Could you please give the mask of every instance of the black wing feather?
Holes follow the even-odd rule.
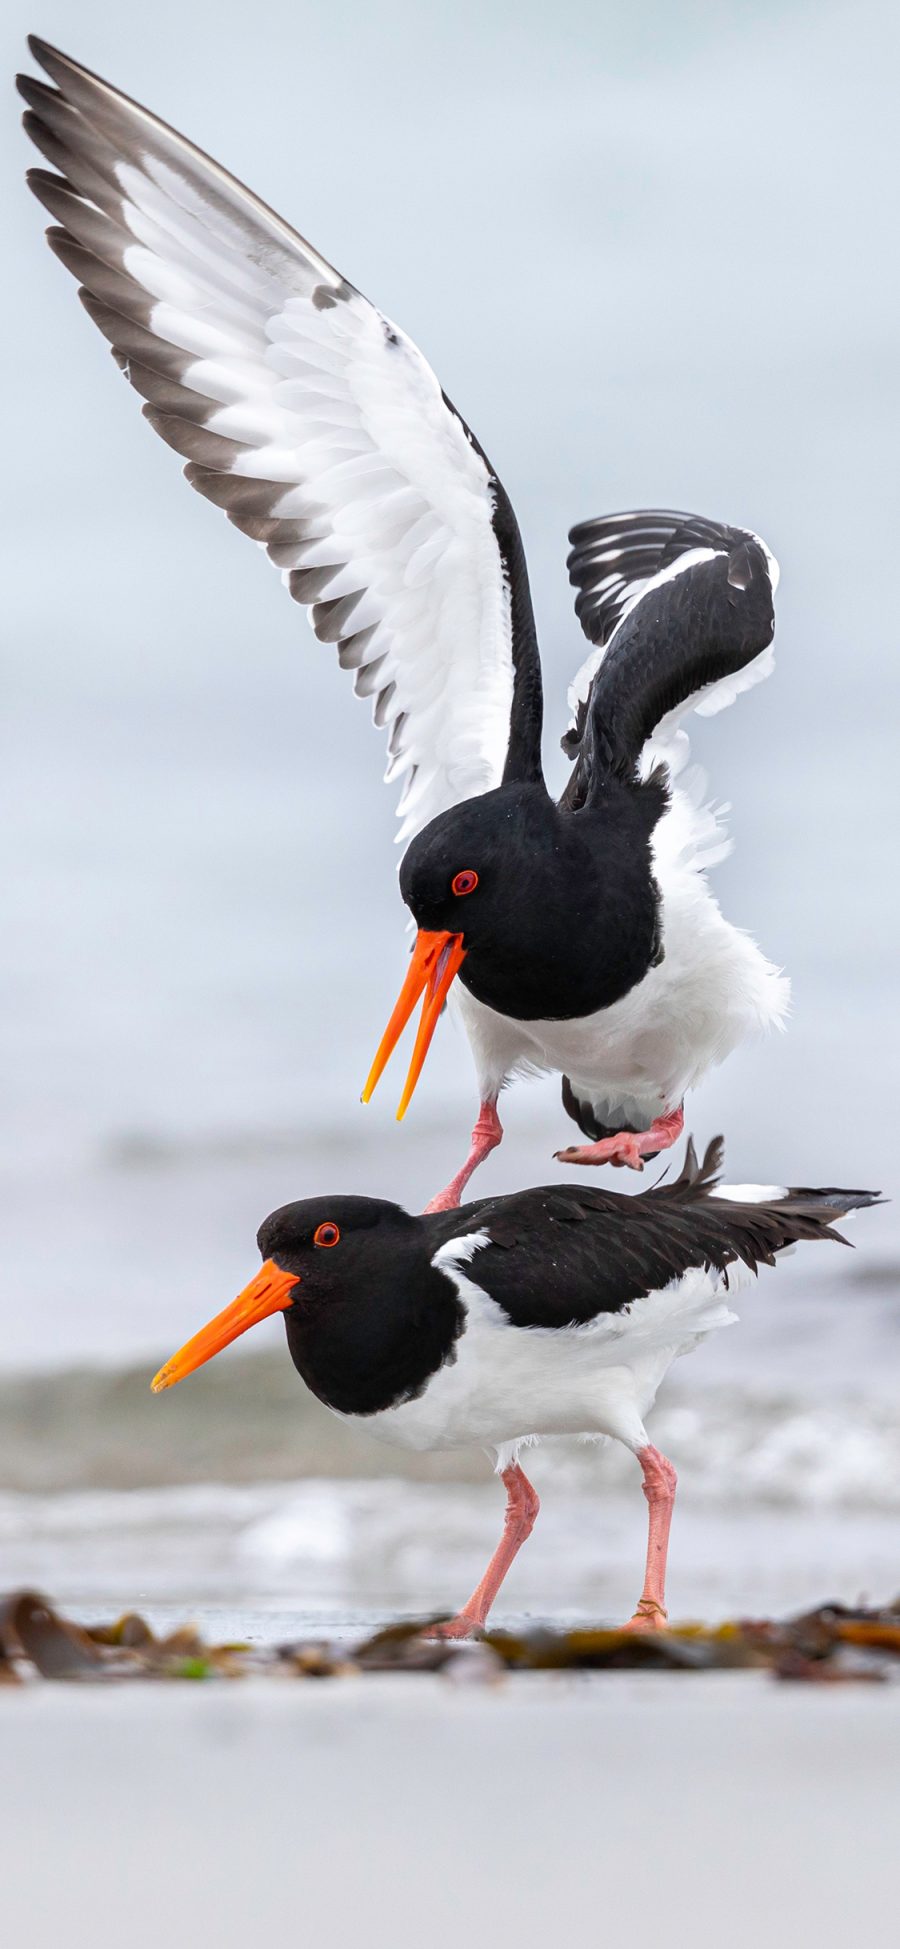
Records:
[[[752,533],[677,511],[652,510],[605,517],[571,529],[570,579],[577,590],[576,609],[587,636],[600,653],[587,695],[577,701],[574,720],[562,746],[577,762],[563,801],[574,809],[588,802],[601,777],[611,771],[626,779],[634,779],[644,744],[662,720],[708,686],[743,669],[768,647],[774,632],[772,575],[767,551]],[[698,548],[713,553],[654,586],[654,579]]]
[[[446,1239],[476,1228],[488,1231],[491,1243],[477,1252],[472,1274],[517,1327],[559,1327],[618,1312],[694,1268],[714,1269],[727,1277],[727,1267],[738,1260],[755,1272],[760,1264],[772,1264],[778,1251],[797,1241],[829,1238],[845,1244],[833,1224],[849,1210],[878,1201],[877,1192],[797,1189],[772,1202],[750,1203],[714,1196],[722,1161],[722,1139],[711,1142],[700,1164],[690,1141],[680,1176],[634,1197],[586,1186],[533,1189],[494,1201],[483,1200],[442,1216],[440,1223]]]

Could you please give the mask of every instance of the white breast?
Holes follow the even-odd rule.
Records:
[[[619,1002],[588,1017],[567,1021],[514,1022],[485,1007],[459,985],[458,1007],[475,1056],[482,1093],[491,1093],[516,1073],[533,1069],[567,1074],[580,1100],[591,1102],[602,1123],[647,1127],[657,1115],[679,1106],[686,1092],[748,1036],[784,1021],[790,988],[784,976],[766,959],[749,935],[726,922],[705,878],[703,843],[715,834],[715,821],[680,790],[656,831],[654,865],[662,899],[663,960]]]

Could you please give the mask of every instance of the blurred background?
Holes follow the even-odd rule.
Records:
[[[264,558],[183,484],[41,237],[43,214],[22,184],[30,154],[9,91],[2,132],[9,283],[4,313],[5,788],[9,843],[0,1018],[4,1048],[0,1508],[4,1581],[39,1582],[66,1599],[416,1609],[463,1598],[496,1536],[501,1500],[481,1457],[412,1465],[345,1430],[304,1394],[272,1321],[187,1387],[154,1402],[146,1386],[155,1365],[242,1286],[255,1265],[257,1224],[278,1203],[334,1188],[384,1195],[418,1208],[457,1165],[473,1109],[473,1072],[462,1036],[445,1020],[406,1123],[394,1124],[399,1067],[364,1111],[358,1093],[398,986],[407,948],[380,734]],[[565,688],[584,651],[564,568],[569,525],[612,508],[671,504],[754,527],[781,559],[775,678],[691,733],[714,797],[731,801],[735,854],[714,873],[722,904],[794,978],[790,1033],[738,1055],[690,1101],[698,1141],[724,1128],[732,1178],[895,1187],[898,1111],[894,881],[897,709],[897,12],[886,4],[469,3],[178,5],[115,11],[95,0],[9,0],[2,37],[7,74],[26,64],[25,31],[38,31],[172,121],[272,203],[417,341],[501,472],[525,536],[546,673],[548,771],[561,786]],[[684,1485],[671,1570],[676,1613],[890,1591],[900,1496],[900,1239],[893,1205],[853,1225],[856,1254],[810,1249],[744,1296],[742,1324],[672,1375],[652,1425]],[[545,1515],[508,1585],[508,1606],[611,1616],[633,1600],[642,1561],[643,1502],[627,1457],[545,1451],[534,1459]],[[480,1192],[561,1177],[551,1152],[570,1137],[554,1081],[518,1086],[505,1100],[506,1143],[479,1176]]]

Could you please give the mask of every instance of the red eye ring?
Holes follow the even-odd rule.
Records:
[[[325,1221],[318,1226],[313,1236],[313,1244],[319,1247],[335,1247],[339,1241],[341,1234],[338,1226],[333,1221]]]
[[[465,869],[456,874],[451,883],[451,890],[456,897],[466,895],[475,890],[479,883],[479,877],[476,871],[469,869]]]

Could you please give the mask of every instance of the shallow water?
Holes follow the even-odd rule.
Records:
[[[7,1587],[39,1587],[76,1612],[106,1617],[137,1607],[155,1622],[211,1613],[227,1638],[247,1612],[260,1614],[264,1636],[302,1635],[309,1629],[345,1636],[402,1615],[423,1616],[457,1609],[474,1587],[498,1539],[503,1505],[500,1486],[314,1479],[293,1486],[278,1484],[0,1498],[0,1539]],[[669,1598],[671,1617],[715,1619],[736,1615],[781,1615],[822,1601],[888,1601],[900,1586],[896,1511],[775,1508],[737,1498],[733,1511],[703,1503],[685,1486],[673,1529]],[[540,1518],[502,1593],[493,1621],[499,1624],[527,1615],[560,1623],[618,1621],[630,1614],[640,1592],[646,1510],[639,1493],[575,1490],[542,1461],[532,1469],[543,1498]]]

